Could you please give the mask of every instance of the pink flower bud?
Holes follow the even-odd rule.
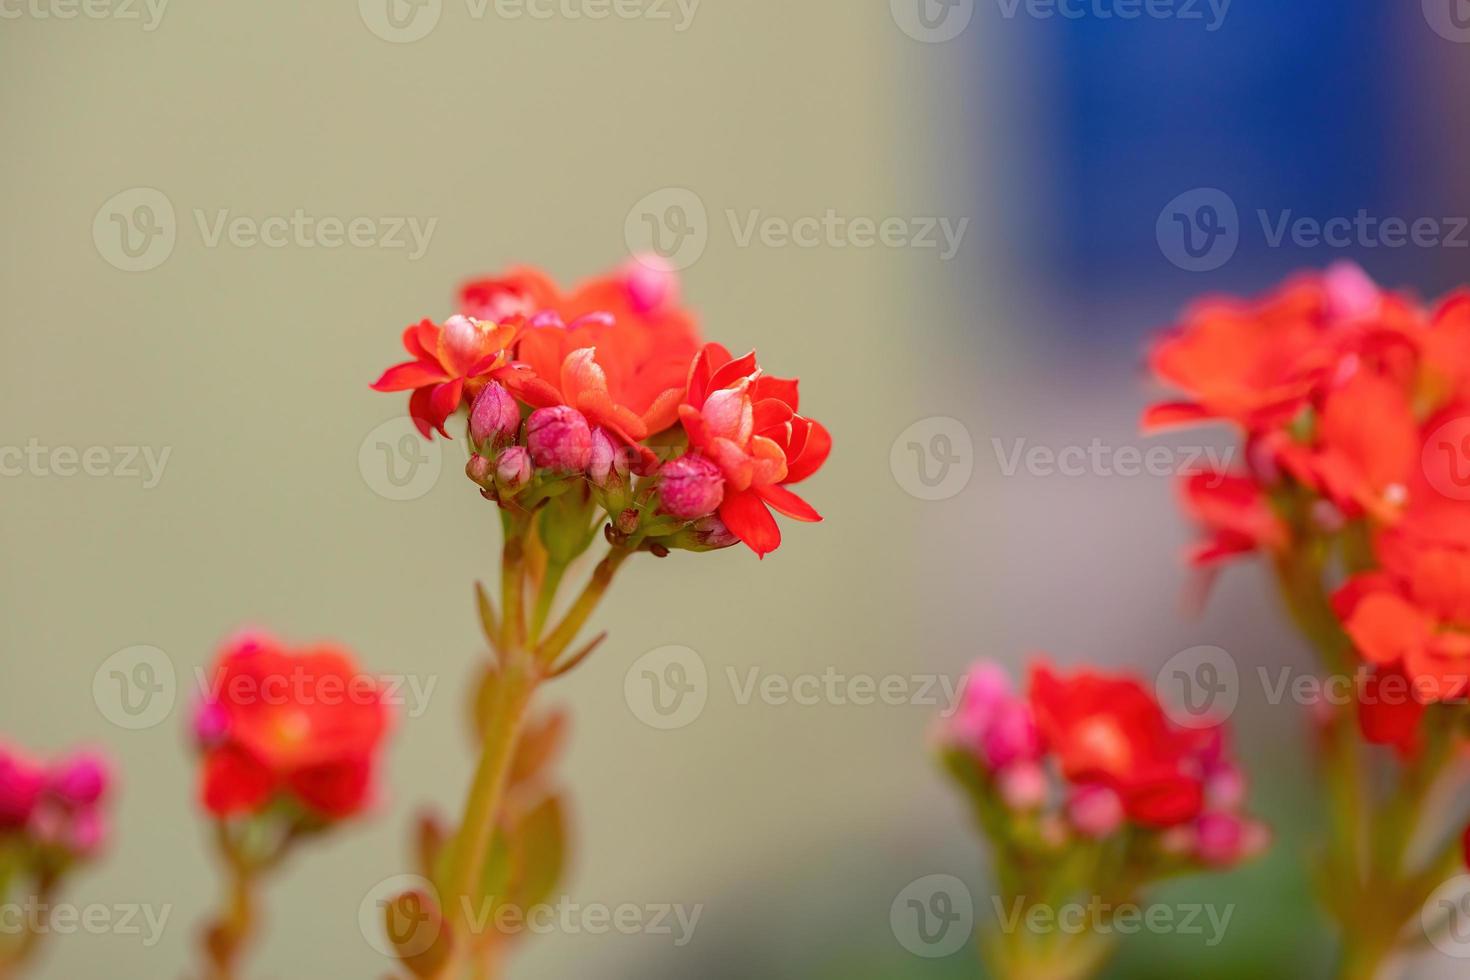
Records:
[[[1048,786],[1046,775],[1040,766],[1032,762],[1023,762],[1012,765],[998,774],[998,785],[1001,796],[1007,807],[1016,811],[1027,811],[1036,809],[1045,804]]]
[[[685,455],[662,466],[659,491],[664,511],[679,519],[690,520],[708,515],[718,509],[724,498],[724,480],[718,466],[702,456]]]
[[[97,802],[105,792],[109,779],[108,766],[102,758],[92,753],[81,753],[54,769],[51,775],[49,788],[50,792],[64,803],[72,807],[88,807]]]
[[[494,486],[495,464],[486,457],[473,453],[466,465],[466,474],[470,480],[484,488],[489,489]]]
[[[1068,815],[1073,825],[1084,835],[1098,839],[1111,835],[1123,822],[1125,815],[1123,804],[1117,793],[1105,786],[1093,784],[1076,787],[1068,804]]]
[[[200,702],[195,712],[193,723],[194,735],[198,745],[205,748],[214,746],[222,742],[228,733],[229,719],[227,712],[217,701],[206,699]]]
[[[981,737],[981,752],[988,766],[993,770],[1003,769],[1015,763],[1033,761],[1041,755],[1041,740],[1029,705],[1021,699],[1007,697],[998,704]]]
[[[527,419],[527,445],[535,465],[568,474],[585,472],[590,461],[592,445],[592,434],[586,418],[579,412],[566,405],[538,409]]]
[[[0,829],[12,829],[24,826],[30,818],[45,787],[45,774],[40,768],[18,753],[0,747]]]
[[[515,493],[527,485],[532,477],[532,460],[528,450],[521,446],[512,446],[502,452],[495,464],[494,479],[497,487],[504,493]]]
[[[102,850],[107,834],[107,821],[99,810],[94,808],[83,811],[74,817],[65,834],[65,842],[70,850],[79,857],[88,858],[92,857]]]
[[[1205,788],[1206,802],[1209,807],[1220,810],[1236,810],[1243,804],[1246,792],[1245,778],[1239,769],[1233,765],[1226,764],[1220,766],[1207,777]]]
[[[600,427],[593,431],[591,455],[587,473],[595,486],[606,488],[611,483],[620,482],[627,476],[629,469],[628,454],[624,447]]]
[[[1201,816],[1196,823],[1195,853],[1202,862],[1217,868],[1235,864],[1246,855],[1246,826],[1240,818],[1231,814],[1208,813]]]
[[[983,660],[973,666],[962,682],[959,704],[948,727],[948,736],[953,743],[973,751],[979,748],[998,706],[1011,696],[1011,683],[1001,665]]]
[[[1355,319],[1374,316],[1381,306],[1381,290],[1361,267],[1351,261],[1340,261],[1330,266],[1324,276],[1329,308],[1334,316],[1346,319]]]
[[[706,548],[713,550],[730,547],[738,543],[740,539],[734,535],[717,515],[712,514],[694,521],[691,527],[699,544]]]
[[[502,385],[489,383],[475,400],[471,412],[469,430],[471,441],[477,446],[489,445],[492,450],[498,449],[515,441],[521,425],[520,409],[516,400]]]
[[[656,254],[640,254],[622,268],[631,306],[637,313],[646,314],[676,304],[679,298],[679,275],[670,262]]]

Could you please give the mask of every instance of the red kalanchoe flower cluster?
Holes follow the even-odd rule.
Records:
[[[467,284],[461,292],[461,313],[430,337],[431,325],[411,328],[404,341],[416,360],[391,369],[374,387],[380,390],[415,389],[411,410],[423,431],[439,428],[463,405],[469,405],[470,478],[500,505],[530,514],[554,500],[542,526],[542,536],[560,543],[559,564],[571,559],[591,542],[583,532],[598,508],[606,512],[609,540],[662,554],[673,549],[709,551],[742,541],[761,557],[779,547],[781,535],[772,510],[802,521],[820,521],[817,511],[789,488],[820,469],[832,448],[826,428],[799,414],[798,383],[764,373],[753,353],[737,359],[719,344],[701,344],[694,317],[680,306],[677,275],[654,259],[639,259],[564,294],[544,273],[525,268]]]
[[[334,821],[355,815],[372,801],[382,742],[391,721],[381,682],[361,672],[351,654],[338,646],[320,645],[291,650],[267,634],[247,633],[229,639],[219,653],[207,691],[195,714],[195,732],[204,756],[199,796],[208,812],[220,818],[259,814],[285,801],[311,821]]]
[[[1181,326],[1156,344],[1151,359],[1158,378],[1183,390],[1189,400],[1155,405],[1145,418],[1148,426],[1214,419],[1228,420],[1242,431],[1249,466],[1245,472],[1196,474],[1186,482],[1185,507],[1207,532],[1194,557],[1200,565],[1251,552],[1271,553],[1279,565],[1297,563],[1319,550],[1344,556],[1332,605],[1353,646],[1372,670],[1360,693],[1358,719],[1365,737],[1412,753],[1426,704],[1463,698],[1470,688],[1470,562],[1470,494],[1462,492],[1470,426],[1470,293],[1458,292],[1431,309],[1375,286],[1356,266],[1343,264],[1319,276],[1302,276],[1258,304],[1215,299],[1196,306]]]
[[[1341,264],[1320,275],[1300,276],[1260,303],[1213,299],[1193,309],[1179,328],[1156,344],[1151,359],[1157,377],[1183,392],[1184,399],[1154,406],[1145,417],[1148,426],[1219,419],[1240,430],[1248,464],[1242,473],[1191,479],[1185,505],[1208,535],[1195,557],[1201,565],[1254,551],[1267,555],[1285,603],[1320,657],[1333,689],[1353,697],[1340,701],[1313,697],[1321,764],[1333,793],[1334,827],[1320,877],[1329,885],[1323,901],[1343,931],[1347,972],[1368,977],[1401,948],[1408,923],[1461,860],[1459,843],[1425,859],[1420,844],[1464,825],[1464,810],[1449,792],[1454,760],[1463,755],[1470,688],[1470,291],[1462,290],[1433,305],[1382,290],[1355,266]],[[1197,843],[1212,848],[1230,843],[1230,829],[1212,821],[1197,828]],[[1358,751],[1357,735],[1394,753]]]
[[[1303,276],[1258,303],[1212,298],[1191,309],[1180,326],[1156,342],[1149,360],[1157,378],[1184,393],[1187,399],[1156,404],[1145,414],[1146,429],[1209,421],[1227,421],[1240,429],[1247,448],[1248,470],[1240,474],[1198,474],[1185,500],[1208,533],[1208,541],[1195,556],[1203,564],[1255,550],[1279,551],[1291,544],[1291,520],[1331,531],[1345,522],[1363,519],[1382,527],[1398,522],[1410,500],[1426,439],[1440,414],[1470,397],[1465,354],[1470,351],[1470,294],[1456,294],[1430,312],[1408,297],[1380,290],[1355,266],[1342,264],[1319,276]]]
[[[1135,677],[1082,669],[1063,676],[1040,660],[1032,666],[1028,691],[1017,694],[1002,667],[985,661],[975,665],[964,680],[959,706],[942,724],[940,739],[947,768],[964,791],[991,851],[999,903],[1025,922],[1029,909],[1095,901],[1098,895],[1120,904],[1145,902],[1148,887],[1178,873],[1228,869],[1261,852],[1269,840],[1264,826],[1243,815],[1245,780],[1227,753],[1222,727],[1188,728],[1173,724],[1154,697]],[[1096,976],[1113,949],[1117,933],[1105,920],[1079,923],[1087,937],[1004,926],[982,937],[981,949],[993,976]]]
[[[1227,751],[1221,727],[1188,728],[1173,724],[1150,691],[1135,678],[1082,669],[1066,677],[1040,661],[1032,667],[1029,688],[1024,697],[1013,692],[1004,671],[992,663],[979,663],[968,675],[959,708],[947,724],[943,740],[964,766],[971,767],[978,785],[1013,812],[1023,814],[1060,813],[1065,827],[1087,838],[1107,838],[1126,824],[1141,832],[1171,832],[1157,840],[1173,859],[1184,856],[1212,866],[1233,864],[1259,850],[1264,843],[1264,830],[1238,813],[1244,797],[1243,779]],[[1235,829],[1233,850],[1222,846],[1227,826]]]

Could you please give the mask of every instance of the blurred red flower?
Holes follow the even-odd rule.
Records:
[[[1029,697],[1042,738],[1059,762],[1064,776],[1071,782],[1101,784],[1117,792],[1130,819],[1147,826],[1166,827],[1188,822],[1201,814],[1205,804],[1205,774],[1211,753],[1218,754],[1221,735],[1217,728],[1189,729],[1173,726],[1152,694],[1133,677],[1108,675],[1084,669],[1068,677],[1059,676],[1043,663],[1032,667]]]
[[[196,731],[205,750],[200,793],[205,808],[219,817],[261,811],[280,796],[287,796],[322,818],[341,819],[362,810],[371,800],[379,751],[391,719],[379,680],[361,672],[350,651],[325,643],[290,651],[269,635],[251,633],[230,639],[219,653],[208,691],[196,717]]]

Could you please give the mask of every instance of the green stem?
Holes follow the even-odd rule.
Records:
[[[535,606],[531,623],[529,644],[534,648],[539,641],[547,619],[555,600],[558,589],[567,569],[567,564],[553,561],[548,562],[544,578]]]
[[[536,651],[537,662],[544,665],[552,663],[570,645],[597,607],[608,588],[618,568],[633,553],[626,548],[614,547],[598,564],[589,580],[562,621],[548,637],[540,644]]]
[[[453,953],[437,975],[452,978],[475,953],[472,935],[474,904],[480,897],[481,878],[489,855],[523,723],[538,686],[544,678],[544,669],[575,637],[595,609],[627,552],[615,549],[599,565],[562,623],[535,652],[526,643],[524,608],[524,535],[529,532],[531,522],[510,517],[506,522],[507,536],[502,559],[504,603],[500,663],[494,697],[484,720],[482,748],[453,849],[453,861],[443,893],[451,905],[444,909],[445,920],[456,934]],[[535,602],[538,610],[549,608],[562,573],[549,570]]]

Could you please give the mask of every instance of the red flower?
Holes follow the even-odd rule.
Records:
[[[517,330],[515,325],[455,316],[440,326],[427,319],[406,329],[402,338],[404,347],[414,359],[391,367],[371,387],[380,392],[412,391],[409,404],[410,415],[424,438],[431,438],[435,429],[448,438],[443,425],[464,404],[470,404],[488,382],[505,368],[509,360],[509,349]]]
[[[195,723],[205,749],[201,789],[204,806],[218,817],[260,812],[279,796],[287,796],[321,817],[337,820],[360,811],[370,801],[376,758],[390,719],[378,680],[361,673],[349,651],[328,644],[290,651],[269,636],[249,634],[228,641],[216,662],[211,690]]]
[[[1361,656],[1379,668],[1399,668],[1412,680],[1417,697],[1433,702],[1462,698],[1470,687],[1470,548],[1450,540],[1434,540],[1433,532],[1414,524],[1384,532],[1375,548],[1383,569],[1354,576],[1334,595],[1334,607]]]
[[[1421,744],[1420,724],[1427,710],[1426,705],[1415,696],[1409,679],[1399,666],[1374,668],[1368,676],[1358,707],[1359,726],[1365,740],[1371,743],[1392,746],[1405,758],[1416,754]]]
[[[1316,391],[1329,382],[1345,357],[1356,356],[1380,367],[1399,363],[1421,321],[1419,311],[1408,299],[1379,291],[1356,266],[1337,265],[1324,274],[1299,277],[1256,302],[1211,297],[1188,310],[1181,325],[1158,341],[1150,352],[1150,366],[1158,379],[1186,394],[1186,399],[1153,405],[1144,416],[1146,429],[1219,419],[1236,423],[1249,431],[1283,425],[1295,418]]]
[[[653,452],[636,444],[675,425],[691,362],[700,344],[694,316],[677,305],[677,281],[672,272],[661,273],[636,261],[611,275],[593,279],[564,296],[542,274],[522,269],[503,280],[482,280],[465,286],[461,299],[466,309],[534,309],[516,344],[516,369],[506,380],[521,398],[536,408],[566,405],[579,410],[593,426],[609,431],[625,444],[639,448],[647,467],[654,462]]]
[[[723,346],[711,343],[701,349],[690,370],[686,400],[677,410],[693,452],[706,456],[718,466],[725,480],[723,500],[717,513],[727,527],[761,557],[780,546],[780,530],[768,507],[800,521],[821,521],[819,513],[787,487],[814,474],[831,452],[831,436],[821,424],[799,415],[798,381],[770,377],[761,370],[753,352],[735,360]]]
[[[1385,523],[1394,521],[1406,496],[1406,486],[1420,458],[1420,433],[1405,387],[1377,372],[1359,370],[1324,396],[1317,425],[1310,441],[1304,445],[1284,440],[1275,440],[1280,465],[1304,485],[1326,496],[1348,516],[1357,517],[1366,513]]]
[[[1221,733],[1214,729],[1182,729],[1171,724],[1156,700],[1136,679],[1081,670],[1068,678],[1057,676],[1043,663],[1032,668],[1029,698],[1043,738],[1058,759],[1064,776],[1075,784],[1103,784],[1118,794],[1130,819],[1149,827],[1167,827],[1193,820],[1203,811],[1206,755],[1213,748],[1217,751]]]
[[[1184,508],[1206,532],[1205,538],[1191,551],[1191,563],[1203,568],[1240,555],[1262,550],[1273,551],[1286,547],[1289,532],[1285,524],[1272,508],[1266,495],[1252,477],[1213,471],[1202,471],[1188,476],[1183,482]]]

